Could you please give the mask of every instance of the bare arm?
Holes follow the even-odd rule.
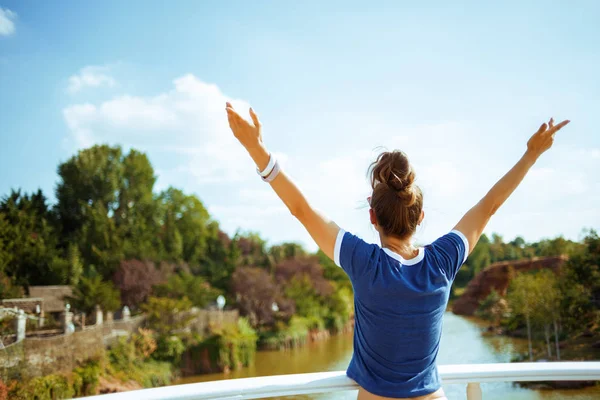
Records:
[[[491,189],[475,206],[468,211],[454,228],[465,235],[469,243],[469,251],[473,250],[489,220],[514,191],[522,181],[530,169],[541,155],[552,146],[554,139],[554,134],[571,121],[565,120],[554,127],[552,118],[547,125],[545,122],[540,128],[530,139],[527,144],[527,150],[521,158]]]
[[[273,189],[289,210],[302,224],[322,251],[333,260],[334,247],[339,228],[334,222],[328,219],[313,208],[300,190],[282,170],[270,184]],[[260,171],[265,169],[269,161],[269,153],[262,141],[261,124],[256,114],[250,109],[253,125],[240,116],[233,108],[229,102],[225,110],[227,110],[230,127],[236,137],[246,149]]]

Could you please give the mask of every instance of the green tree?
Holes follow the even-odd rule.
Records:
[[[206,244],[206,251],[199,265],[191,265],[190,268],[193,274],[205,277],[211,286],[220,290],[229,292],[231,280],[241,253],[235,242],[231,240],[225,232],[221,231],[218,225],[214,220],[207,225]]]
[[[6,275],[14,278],[19,285],[40,285],[59,284],[63,283],[61,275],[51,268],[54,259],[59,256],[56,248],[57,242],[55,232],[50,222],[50,213],[47,206],[45,196],[39,191],[30,195],[23,194],[19,191],[13,191],[0,202],[0,232],[2,236],[0,240],[0,265]]]
[[[476,315],[481,318],[491,322],[497,327],[500,323],[501,319],[504,317],[508,310],[508,305],[505,299],[502,298],[496,290],[492,290],[488,296],[483,300],[481,301],[477,310]]]
[[[264,268],[268,268],[272,267],[271,260],[267,251],[265,240],[261,238],[259,234],[255,232],[238,232],[233,238],[233,243],[239,250],[239,256],[236,262],[236,266],[254,266]]]
[[[531,333],[532,317],[535,309],[537,298],[537,287],[534,276],[530,274],[519,274],[512,281],[507,295],[509,306],[514,314],[523,316],[525,319],[527,331],[529,360],[533,362],[532,339],[532,331]]]
[[[111,282],[103,281],[100,275],[95,275],[90,277],[81,277],[78,285],[74,287],[72,295],[65,298],[74,309],[90,314],[94,311],[97,304],[105,311],[114,311],[120,307],[120,295]]]
[[[154,294],[159,297],[167,297],[177,299],[187,297],[194,306],[202,308],[215,301],[217,297],[221,294],[220,290],[212,288],[208,282],[203,278],[199,276],[194,276],[188,273],[172,274],[166,283],[154,286]]]
[[[57,204],[56,209],[62,230],[64,240],[73,241],[82,230],[87,221],[90,210],[103,210],[107,215],[111,215],[118,207],[118,196],[123,174],[123,166],[121,160],[122,152],[120,147],[111,147],[107,145],[96,145],[90,148],[81,150],[67,161],[59,165],[58,169],[59,181],[56,191]]]
[[[586,235],[583,241],[583,245],[575,249],[564,267],[559,284],[563,297],[561,302],[562,320],[564,327],[570,332],[578,332],[586,328],[580,321],[592,320],[589,315],[600,308],[600,239],[595,231],[591,230]]]
[[[548,270],[543,270],[535,274],[535,292],[536,298],[535,309],[533,313],[536,322],[543,327],[547,350],[548,357],[551,358],[552,354],[550,339],[550,331],[552,326],[554,328],[555,344],[555,348],[558,360],[560,357],[560,350],[558,344],[558,322],[560,319],[560,305],[562,298],[562,292],[558,286],[558,282],[554,273]]]
[[[165,250],[170,260],[177,261],[182,260],[194,266],[201,264],[206,258],[208,243],[208,237],[212,233],[210,215],[200,200],[195,195],[187,195],[180,190],[170,187],[158,196],[160,211],[164,223],[163,234]]]
[[[157,215],[157,203],[153,194],[153,189],[156,179],[153,168],[145,154],[132,149],[122,160],[122,175],[119,186],[118,197],[118,205],[114,212],[115,225],[123,239],[124,256],[128,258],[147,258],[158,259],[160,249],[156,239],[159,232],[159,227]]]
[[[329,258],[325,253],[318,249],[317,255],[318,263],[322,266],[323,270],[323,276],[327,279],[336,283],[340,288],[344,287],[350,290],[350,293],[352,293],[352,286],[347,274],[345,273],[343,269],[335,265],[334,261]]]
[[[187,297],[177,299],[171,298],[150,296],[146,303],[142,304],[142,310],[146,313],[147,321],[149,328],[155,331],[161,336],[169,335],[177,332],[185,328],[193,317],[187,313],[193,305]]]

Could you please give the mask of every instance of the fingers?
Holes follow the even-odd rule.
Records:
[[[554,127],[554,130],[555,132],[559,130],[565,126],[570,123],[570,120],[564,120]]]
[[[554,127],[554,122],[553,118],[550,118],[549,122],[548,123],[548,128],[551,129]]]
[[[229,102],[226,103],[227,106],[226,109],[229,124],[232,129],[237,128],[240,122],[241,118],[233,108]]]
[[[550,127],[547,132],[550,135],[554,136],[555,133],[565,126],[571,121],[568,120],[566,120],[559,123],[560,124],[550,126]]]
[[[255,112],[252,107],[250,107],[249,112],[251,116],[253,122],[256,127],[260,127],[261,125],[261,124],[256,113]]]
[[[547,128],[547,124],[545,123],[543,123],[540,127],[536,133],[538,134],[541,133],[545,132]]]

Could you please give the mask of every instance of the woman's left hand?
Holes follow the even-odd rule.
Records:
[[[226,109],[230,127],[234,135],[246,149],[250,150],[261,145],[262,141],[261,124],[256,114],[252,108],[249,109],[253,124],[250,123],[238,114],[234,109],[230,102],[226,102]]]

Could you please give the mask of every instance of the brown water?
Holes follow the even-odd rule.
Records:
[[[199,375],[183,379],[177,383],[203,382],[216,380],[274,375],[345,370],[352,356],[352,333],[335,336],[328,340],[310,344],[302,348],[284,351],[270,351],[258,352],[253,366],[234,371],[227,375],[219,374]],[[527,346],[525,341],[504,337],[482,337],[480,328],[476,322],[447,313],[445,317],[443,334],[437,364],[459,364],[508,362],[513,354]],[[568,391],[537,391],[516,387],[509,383],[482,383],[482,388],[485,400],[513,399],[518,400],[585,400],[600,399],[600,387]],[[289,396],[284,399],[334,399],[345,400],[356,399],[356,391],[343,392],[308,396]],[[466,399],[465,385],[446,385],[444,388],[450,400]]]

